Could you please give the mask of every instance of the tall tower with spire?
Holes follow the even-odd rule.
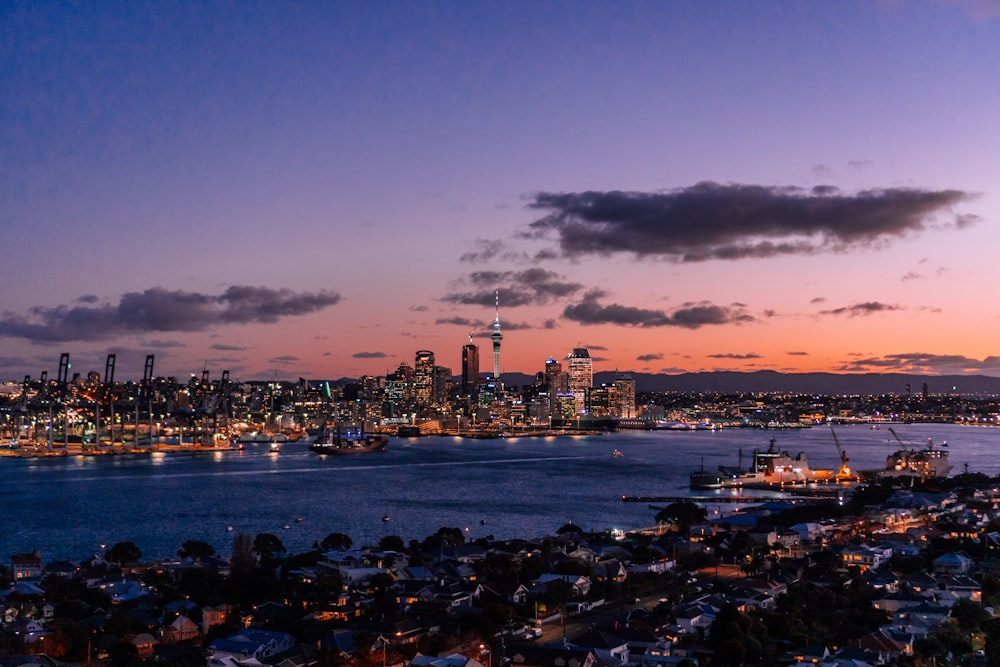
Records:
[[[494,369],[493,373],[494,379],[499,385],[500,379],[500,356],[501,342],[503,337],[501,333],[501,327],[499,317],[499,289],[496,292],[496,317],[493,326],[493,331],[491,337],[493,348]]]

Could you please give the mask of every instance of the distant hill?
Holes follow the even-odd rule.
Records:
[[[785,373],[764,370],[751,372],[724,371],[675,374],[675,375],[609,371],[594,373],[594,385],[611,383],[617,375],[624,374],[635,379],[637,392],[663,391],[706,392],[782,392],[830,394],[882,394],[887,393],[904,394],[908,383],[913,394],[919,394],[925,381],[931,394],[1000,394],[1000,378],[980,375],[921,375],[894,373],[839,374],[833,373]],[[525,386],[534,382],[534,375],[513,372],[503,374],[503,382],[509,386]],[[356,380],[343,378],[333,383],[340,384]]]
[[[887,393],[904,394],[908,383],[913,394],[920,394],[925,381],[931,394],[1000,394],[1000,378],[978,375],[948,375],[942,376],[884,373],[845,374],[827,373],[783,373],[767,370],[750,372],[721,371],[717,372],[687,373],[674,375],[635,373],[628,374],[636,381],[637,391],[792,392],[798,393],[839,394],[882,394]],[[595,384],[612,382],[616,375],[615,371],[595,373]]]

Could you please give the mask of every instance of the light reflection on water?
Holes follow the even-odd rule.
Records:
[[[44,459],[0,459],[0,555],[38,548],[45,559],[82,557],[94,553],[98,544],[132,539],[148,557],[172,555],[186,539],[203,539],[228,556],[234,531],[275,533],[291,551],[303,551],[333,531],[347,533],[358,544],[369,544],[390,533],[418,540],[444,526],[468,529],[467,536],[530,537],[548,534],[570,520],[588,529],[632,528],[651,525],[656,511],[644,503],[622,503],[621,495],[676,496],[688,494],[687,475],[704,463],[706,469],[736,464],[741,448],[745,466],[754,447],[764,449],[772,435],[779,449],[806,453],[813,468],[836,468],[840,461],[828,427],[789,431],[639,432],[576,437],[464,440],[448,437],[391,440],[388,452],[350,457],[321,457],[309,452],[304,442],[284,444],[279,455],[271,454],[266,444],[250,445],[242,452]],[[968,462],[970,470],[993,475],[1000,473],[1000,429],[929,425],[899,425],[894,428],[909,446],[923,447],[931,436],[938,445],[947,439],[954,475]],[[882,468],[886,456],[898,447],[885,427],[877,431],[860,426],[837,428],[838,436],[855,469]]]

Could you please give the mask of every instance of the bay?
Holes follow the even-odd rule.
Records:
[[[596,435],[477,440],[442,437],[391,439],[388,452],[344,457],[319,456],[310,452],[305,441],[284,444],[280,453],[271,454],[264,443],[239,452],[140,456],[0,459],[0,556],[37,549],[45,560],[82,559],[120,541],[131,540],[142,550],[145,559],[171,557],[186,539],[204,540],[228,557],[235,532],[276,534],[290,552],[304,551],[333,531],[348,534],[356,545],[376,544],[385,534],[420,540],[442,527],[461,528],[469,540],[490,535],[497,538],[536,537],[552,533],[570,520],[587,530],[631,529],[653,525],[656,511],[646,503],[622,503],[622,496],[688,496],[688,474],[702,466],[736,465],[741,449],[745,466],[753,448],[765,449],[773,436],[779,449],[806,454],[812,468],[836,468],[840,461],[828,426],[809,429],[627,432]],[[939,446],[947,441],[953,475],[965,469],[1000,476],[1000,428],[909,424],[892,427],[910,448],[924,448],[929,437]],[[898,445],[885,425],[878,430],[860,425],[835,429],[854,469],[881,468]],[[715,511],[732,511],[720,504]]]

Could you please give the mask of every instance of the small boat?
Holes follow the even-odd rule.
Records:
[[[613,452],[613,456],[616,457],[621,457],[624,455],[623,454],[620,450],[616,449]]]
[[[390,515],[387,513],[382,516],[382,520],[383,522],[387,522],[390,521]]]

